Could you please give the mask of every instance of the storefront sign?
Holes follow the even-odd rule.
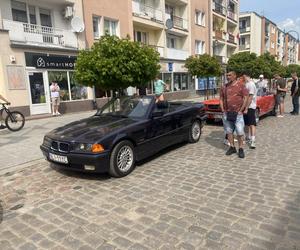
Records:
[[[34,67],[40,69],[66,69],[73,70],[75,65],[76,57],[74,56],[69,56],[53,55],[30,53],[25,52],[26,64],[26,66]]]
[[[173,62],[169,62],[168,65],[168,70],[169,72],[173,72]]]

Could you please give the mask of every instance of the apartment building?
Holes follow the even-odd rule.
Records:
[[[74,80],[74,66],[77,53],[80,48],[85,48],[85,39],[82,32],[83,28],[83,17],[81,0],[54,0],[50,1],[44,0],[0,0],[0,71],[0,92],[16,107],[26,115],[33,115],[38,114],[51,113],[49,85],[52,81],[59,82],[63,104],[61,106],[64,112],[86,109],[90,104],[86,101],[92,93],[90,88],[83,87]]]
[[[297,63],[298,47],[297,41],[291,34],[287,34],[286,32],[281,30],[277,25],[265,17],[261,16],[254,12],[246,12],[240,14],[239,23],[240,32],[239,47],[239,51],[247,51],[255,53],[258,55],[261,55],[267,52],[274,56],[275,56],[276,60],[280,62],[284,65],[292,64],[293,63]]]
[[[222,64],[226,64],[228,60],[233,54],[238,52],[238,47],[239,25],[239,0],[212,0],[211,10],[212,30],[212,43],[213,53],[219,60]]]

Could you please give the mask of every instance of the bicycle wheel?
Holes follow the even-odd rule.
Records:
[[[18,131],[23,128],[23,127],[25,123],[25,118],[23,114],[21,112],[17,111],[13,111],[8,113],[6,118],[5,121],[6,126],[9,130],[14,131]]]

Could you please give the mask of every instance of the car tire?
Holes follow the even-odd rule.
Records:
[[[255,118],[256,124],[258,124],[260,119],[259,116],[259,109],[256,109],[255,112]]]
[[[133,144],[129,141],[127,140],[123,140],[125,141],[121,141],[115,145],[112,151],[110,158],[109,174],[114,177],[118,178],[123,177],[129,174],[134,170],[135,166],[135,155],[134,148]]]
[[[189,132],[189,143],[194,143],[198,142],[201,136],[202,131],[201,122],[199,120],[195,120],[190,127]]]

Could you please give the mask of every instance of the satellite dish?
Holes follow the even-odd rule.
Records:
[[[73,18],[72,18],[71,22],[71,26],[74,32],[79,33],[84,31],[85,27],[85,26],[81,18],[77,16]]]
[[[172,29],[173,27],[173,20],[171,19],[167,19],[166,21],[166,25],[167,29]]]

